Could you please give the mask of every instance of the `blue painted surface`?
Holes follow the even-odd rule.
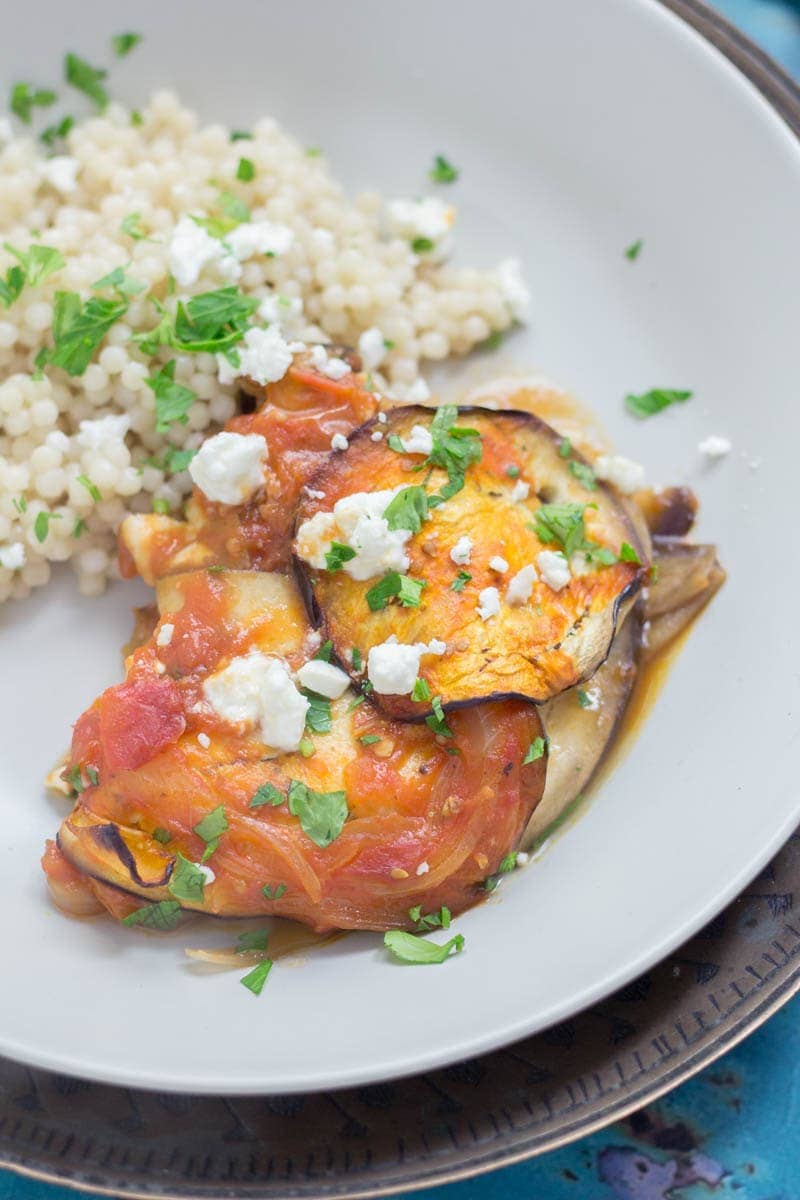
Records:
[[[670,1095],[628,1121],[535,1160],[476,1180],[415,1193],[418,1200],[706,1200],[710,1196],[740,1200],[796,1200],[800,1194],[800,997],[736,1049]],[[717,7],[794,75],[800,78],[800,0],[717,0]],[[75,1192],[0,1172],[0,1200],[75,1200]]]

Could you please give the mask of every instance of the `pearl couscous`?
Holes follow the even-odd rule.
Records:
[[[211,351],[182,352],[158,343],[157,326],[193,296],[229,286],[258,303],[257,321],[291,339],[358,347],[379,389],[405,401],[428,397],[420,371],[421,363],[463,354],[526,315],[527,292],[514,259],[482,271],[448,264],[456,210],[436,196],[385,202],[379,194],[365,193],[351,201],[331,176],[324,159],[287,136],[272,119],[262,119],[243,140],[220,125],[204,125],[169,92],[159,92],[139,115],[114,104],[69,130],[61,153],[48,158],[27,130],[17,137],[7,119],[0,121],[0,429],[0,600],[24,595],[47,582],[54,562],[71,561],[83,595],[99,595],[116,572],[115,532],[127,512],[179,511],[193,484],[186,466],[210,430],[218,429],[236,411],[235,371]],[[84,363],[58,353],[58,322],[93,313],[94,343]],[[165,396],[176,390],[191,402],[173,419],[158,409],[158,374]],[[50,255],[46,269],[33,262],[31,247]],[[318,351],[333,371],[339,360]],[[263,364],[268,345],[252,353]]]

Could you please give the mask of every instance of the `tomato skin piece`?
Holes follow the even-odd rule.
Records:
[[[97,768],[102,778],[108,774],[140,767],[177,740],[185,729],[184,702],[179,689],[171,678],[142,672],[105,691],[92,708],[80,718],[75,727],[71,756],[71,765],[85,765],[88,759],[99,757]]]

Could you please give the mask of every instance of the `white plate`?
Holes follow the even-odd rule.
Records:
[[[68,47],[100,60],[110,34],[136,25],[147,42],[113,72],[116,93],[139,104],[151,86],[171,84],[207,117],[242,126],[266,111],[327,153],[350,188],[369,184],[399,195],[422,190],[432,154],[443,151],[464,169],[452,196],[459,203],[462,257],[486,264],[512,252],[522,256],[535,293],[535,321],[509,350],[519,365],[537,364],[597,409],[624,451],[645,462],[651,479],[696,485],[703,502],[701,534],[718,542],[731,580],[696,628],[635,747],[574,828],[533,866],[510,879],[495,899],[459,920],[467,951],[440,967],[422,971],[389,964],[375,936],[350,937],[315,955],[303,967],[276,969],[259,1001],[227,974],[200,977],[181,957],[186,934],[163,940],[122,931],[106,921],[70,922],[51,907],[37,864],[44,839],[55,830],[60,812],[42,796],[41,774],[67,743],[70,721],[115,676],[136,588],[119,586],[99,602],[78,599],[69,580],[2,614],[3,691],[0,883],[4,930],[0,1052],[41,1066],[127,1084],[211,1092],[289,1091],[350,1084],[418,1070],[491,1048],[565,1017],[628,980],[690,935],[743,887],[797,823],[798,563],[793,533],[800,421],[797,344],[800,327],[800,151],[788,132],[746,81],[706,43],[651,0],[515,0],[372,3],[236,4],[230,23],[218,5],[148,0],[67,5],[37,1],[16,7],[14,27],[0,44],[1,93],[16,77],[51,78]],[[650,422],[637,423],[622,412],[622,394],[656,385],[695,388],[695,400]],[[696,442],[711,432],[730,436],[736,453],[709,471],[699,463]],[[640,235],[646,248],[634,266],[621,250]]]

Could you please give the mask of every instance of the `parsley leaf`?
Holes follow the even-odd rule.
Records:
[[[194,832],[207,844],[201,861],[206,862],[217,849],[220,836],[229,829],[224,809],[224,805],[220,804],[206,815],[194,828]]]
[[[436,734],[443,737],[450,738],[454,736],[446,721],[440,697],[436,695],[431,702],[431,706],[433,710],[432,714],[425,718],[426,725]]]
[[[420,236],[415,238],[414,238],[411,244],[414,253],[419,254],[428,253],[434,249],[434,242],[429,238]]]
[[[218,198],[218,206],[228,218],[238,224],[246,222],[250,220],[251,213],[249,208],[242,199],[227,191],[223,191]]]
[[[86,523],[82,518],[78,518],[73,526],[72,537],[78,539],[86,531],[87,527]]]
[[[584,709],[592,708],[592,701],[587,692],[583,689],[577,689],[577,697],[579,706]]]
[[[95,502],[99,502],[101,499],[101,493],[97,486],[91,481],[87,475],[83,474],[77,476],[77,482],[81,484],[87,491],[91,497]]]
[[[155,395],[156,433],[166,433],[174,422],[187,424],[189,411],[197,399],[196,394],[190,389],[174,381],[176,363],[174,359],[168,363],[155,375],[148,378],[146,382]]]
[[[185,304],[179,302],[174,321],[174,329],[166,328],[168,344],[179,350],[191,352],[223,352],[242,340],[248,327],[249,319],[260,303],[256,297],[244,296],[234,285],[194,296]]]
[[[180,901],[197,903],[203,901],[206,877],[196,864],[185,858],[182,854],[177,853],[168,885],[169,891]]]
[[[50,523],[53,520],[61,519],[62,514],[54,513],[45,510],[41,510],[37,515],[34,524],[34,533],[36,538],[39,543],[43,543],[48,536]]]
[[[130,32],[114,35],[111,39],[113,50],[117,57],[122,58],[128,55],[142,40],[142,35]]]
[[[242,140],[252,140],[253,136],[252,132],[241,130],[234,130],[230,132],[230,141],[234,142]]]
[[[145,290],[146,285],[126,274],[125,269],[119,266],[91,285],[93,290],[100,290],[111,287],[124,296],[134,296]]]
[[[651,416],[675,404],[684,402],[691,398],[693,394],[691,390],[681,390],[656,388],[639,395],[629,394],[625,397],[625,404],[628,410],[637,417],[644,418]]]
[[[416,965],[438,964],[444,962],[453,952],[458,953],[464,948],[464,935],[456,935],[445,943],[432,942],[415,934],[397,930],[390,930],[384,936],[384,945],[395,958],[404,963]]]
[[[237,937],[236,953],[240,954],[255,951],[265,951],[268,943],[269,931],[265,929],[244,932]]]
[[[563,458],[569,458],[572,451],[571,439],[565,437],[560,440],[558,450],[559,456]]]
[[[378,743],[383,739],[378,735],[367,734],[359,736],[359,741],[366,746],[373,745]]]
[[[625,257],[630,261],[635,261],[639,256],[644,244],[643,239],[639,238],[627,247],[624,252]]]
[[[168,515],[170,511],[170,503],[166,498],[154,497],[152,501],[152,512],[162,515]]]
[[[25,285],[25,274],[21,267],[15,266],[9,268],[4,279],[0,279],[0,300],[6,307],[10,307],[18,298]]]
[[[443,468],[447,472],[448,482],[437,494],[428,498],[429,507],[435,507],[450,498],[463,488],[466,471],[471,464],[480,460],[482,456],[482,445],[480,436],[476,430],[460,427],[455,423],[458,418],[458,408],[452,405],[442,405],[436,411],[430,427],[433,446],[425,464]]]
[[[545,752],[547,744],[545,739],[541,737],[537,737],[532,742],[522,761],[522,765],[530,764],[542,758]]]
[[[42,245],[33,244],[25,251],[18,251],[8,243],[4,243],[4,248],[20,262],[25,275],[25,281],[28,286],[36,286],[43,282],[51,275],[65,266],[65,260],[60,252],[54,248]]]
[[[255,177],[255,167],[253,161],[245,157],[239,159],[236,172],[236,178],[243,182],[251,182]]]
[[[57,291],[55,295],[55,304],[52,330],[54,343],[53,349],[46,350],[37,357],[37,365],[41,366],[48,362],[64,369],[72,378],[84,374],[96,350],[110,328],[127,313],[128,303],[123,299],[114,300],[92,297],[83,302],[77,293]]]
[[[405,487],[395,495],[384,511],[383,518],[387,523],[389,530],[407,530],[413,533],[419,532],[423,523],[428,516],[428,500],[425,490],[421,485]]]
[[[418,677],[414,683],[411,695],[412,701],[423,702],[430,701],[431,695],[429,686],[426,680]]]
[[[626,542],[623,542],[620,549],[619,557],[621,561],[633,563],[637,565],[641,565],[641,558],[633,546]]]
[[[363,662],[362,656],[360,651],[357,647],[353,647],[351,653],[351,659],[352,667],[355,672],[359,672],[362,670]]]
[[[450,585],[450,591],[459,592],[463,590],[467,583],[471,582],[472,578],[471,574],[462,570],[453,581]]]
[[[306,715],[306,726],[309,731],[316,733],[329,733],[332,727],[331,703],[330,699],[307,689],[301,689],[302,693],[309,702],[309,708]]]
[[[181,918],[181,906],[176,900],[166,900],[152,904],[148,904],[123,918],[121,923],[127,926],[134,926],[138,925],[144,928],[166,932],[175,928]]]
[[[434,164],[429,173],[429,178],[436,183],[450,183],[455,182],[458,178],[460,173],[458,169],[451,164],[443,155],[435,155]]]
[[[240,983],[257,996],[261,994],[265,983],[273,964],[271,959],[265,958],[253,968],[254,969],[240,979]]]
[[[270,782],[266,782],[257,789],[249,803],[248,807],[253,808],[258,808],[266,805],[270,805],[276,807],[280,805],[285,801],[286,797],[275,785]]]
[[[266,885],[262,886],[262,892],[267,899],[272,900],[278,900],[287,892],[287,886],[282,883],[277,885]]]
[[[74,126],[74,118],[70,115],[66,115],[61,121],[45,128],[39,135],[41,141],[47,146],[52,147],[56,141],[64,139]]]
[[[163,844],[168,844],[172,839],[171,833],[166,829],[162,827],[156,827],[152,833],[152,837],[160,843]]]
[[[68,83],[88,96],[101,112],[108,106],[109,98],[108,94],[101,82],[107,77],[107,70],[99,68],[93,68],[89,63],[72,53],[67,53],[65,60],[65,78]]]
[[[586,463],[572,459],[568,464],[570,473],[585,487],[589,490],[596,490],[597,485],[594,470]]]
[[[547,543],[556,543],[561,546],[567,558],[583,547],[585,540],[584,514],[586,506],[581,504],[565,503],[561,504],[543,504],[535,512],[535,532],[540,541]]]
[[[494,891],[498,885],[503,875],[510,873],[517,867],[517,852],[510,852],[501,861],[498,867],[497,873],[488,877],[484,882],[483,887],[486,892],[490,893]]]
[[[333,650],[333,643],[331,639],[328,639],[321,645],[315,655],[313,656],[315,660],[319,660],[330,663]]]
[[[366,592],[366,601],[371,611],[379,611],[385,609],[389,600],[396,596],[403,607],[418,607],[421,602],[421,596],[423,589],[427,586],[425,581],[413,579],[396,571],[392,571]]]
[[[451,912],[447,906],[442,906],[438,912],[423,915],[421,906],[417,905],[408,910],[409,919],[415,923],[417,931],[423,932],[438,928],[448,929],[451,924]]]
[[[28,83],[20,82],[12,86],[10,98],[10,107],[12,112],[27,125],[31,123],[32,108],[37,107],[48,107],[55,103],[57,97],[55,92],[49,89],[38,89]]]
[[[356,555],[356,551],[351,547],[345,544],[333,540],[329,549],[325,554],[326,569],[331,572],[335,572],[341,569],[343,564],[353,559]]]
[[[288,799],[289,811],[299,818],[302,829],[315,844],[324,848],[333,842],[341,832],[348,814],[347,798],[345,791],[315,792],[300,781],[293,780],[289,788]]]
[[[138,212],[132,212],[125,217],[120,225],[120,231],[125,235],[130,237],[135,240],[141,240],[145,238],[145,234],[141,227],[141,214]]]

